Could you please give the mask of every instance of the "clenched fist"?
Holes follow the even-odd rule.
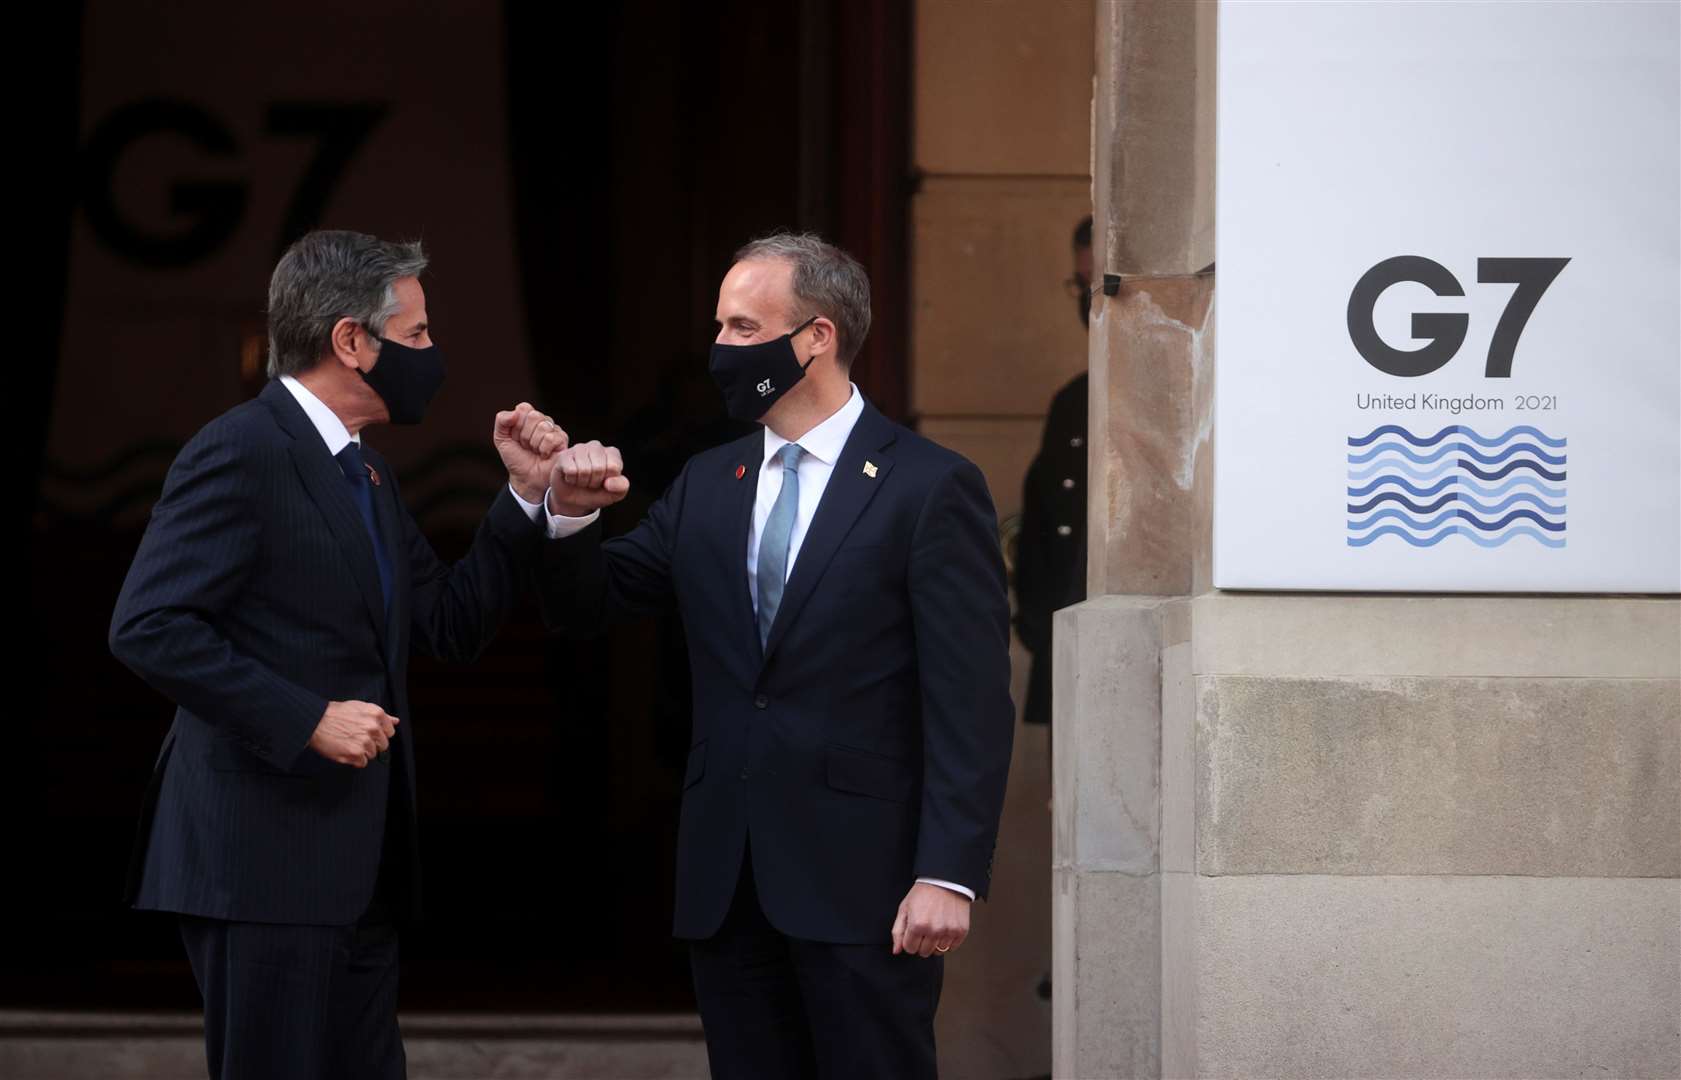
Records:
[[[529,503],[540,503],[556,455],[568,448],[568,435],[551,418],[528,403],[522,402],[512,410],[497,413],[493,433],[493,442],[509,473],[510,483],[516,492]]]
[[[322,757],[337,763],[363,768],[376,756],[387,749],[399,721],[376,705],[359,701],[331,701],[309,742],[309,747]]]
[[[583,517],[622,500],[629,491],[629,480],[623,476],[623,463],[619,450],[593,441],[564,450],[556,457],[549,478],[549,512],[568,517]]]
[[[945,953],[963,943],[969,933],[971,901],[966,897],[940,886],[924,883],[916,883],[901,904],[892,930],[893,954],[906,953],[926,958],[936,953]]]

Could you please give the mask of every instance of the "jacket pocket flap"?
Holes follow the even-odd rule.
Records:
[[[910,797],[915,785],[915,777],[911,763],[905,760],[837,746],[830,746],[825,749],[827,783],[835,789],[891,801],[903,801]]]

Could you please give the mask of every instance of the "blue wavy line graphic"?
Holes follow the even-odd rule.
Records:
[[[1398,435],[1415,446],[1424,447],[1432,446],[1451,435],[1462,436],[1485,448],[1493,448],[1518,435],[1528,436],[1553,449],[1560,449],[1567,445],[1567,439],[1550,437],[1533,426],[1519,425],[1492,439],[1485,437],[1468,427],[1461,425],[1455,425],[1444,428],[1428,438],[1421,438],[1399,425],[1387,424],[1380,426],[1364,436],[1347,438],[1347,444],[1352,447],[1364,447],[1386,435]]]
[[[1428,532],[1455,518],[1465,525],[1486,532],[1496,532],[1519,520],[1531,521],[1547,532],[1563,532],[1566,527],[1564,522],[1554,522],[1529,509],[1514,510],[1496,521],[1486,523],[1468,510],[1453,508],[1428,521],[1422,521],[1400,508],[1387,508],[1362,521],[1348,521],[1346,528],[1351,531],[1365,529],[1385,519],[1396,519],[1417,532]]]
[[[1539,478],[1524,473],[1510,477],[1498,485],[1487,485],[1463,476],[1448,476],[1427,487],[1418,486],[1402,476],[1381,476],[1360,487],[1349,487],[1346,492],[1350,497],[1362,498],[1386,484],[1395,484],[1417,497],[1429,497],[1456,485],[1464,490],[1486,498],[1497,498],[1516,488],[1524,487],[1532,488],[1540,494],[1553,499],[1565,498],[1565,489],[1550,487]]]
[[[1401,509],[1392,507],[1380,510],[1365,520],[1347,522],[1346,527],[1348,531],[1358,531],[1380,524],[1385,520],[1394,519],[1400,521],[1403,526],[1416,533],[1427,533],[1449,522],[1454,521],[1458,513],[1456,509],[1450,509],[1426,521],[1416,517]]]
[[[1405,477],[1384,475],[1377,478],[1359,487],[1347,487],[1347,495],[1354,498],[1364,497],[1386,484],[1394,484],[1403,488],[1416,497],[1427,498],[1461,482],[1461,478],[1448,476],[1426,487],[1415,485]]]
[[[1426,438],[1395,424],[1384,424],[1363,436],[1348,437],[1346,526],[1348,547],[1365,547],[1391,535],[1414,548],[1430,548],[1455,535],[1483,548],[1496,548],[1523,536],[1553,550],[1565,547],[1566,439],[1552,437],[1530,425],[1517,425],[1496,438],[1486,438],[1465,425],[1451,425]]]
[[[1416,463],[1425,464],[1433,462],[1450,453],[1462,453],[1486,465],[1501,463],[1519,452],[1528,452],[1550,465],[1564,465],[1567,456],[1550,454],[1531,441],[1512,443],[1495,453],[1485,454],[1466,442],[1445,443],[1429,453],[1420,453],[1400,442],[1382,442],[1363,453],[1347,455],[1349,464],[1363,464],[1386,452],[1397,453]]]
[[[1467,506],[1484,515],[1492,516],[1501,513],[1519,503],[1530,503],[1542,512],[1555,515],[1564,515],[1567,507],[1562,503],[1555,505],[1544,501],[1537,495],[1531,492],[1517,492],[1496,503],[1486,503],[1455,491],[1429,504],[1419,503],[1398,492],[1385,492],[1364,503],[1359,504],[1349,503],[1346,508],[1350,515],[1364,514],[1386,502],[1395,502],[1415,513],[1430,513],[1444,506],[1456,503]]]
[[[1466,459],[1459,459],[1459,467],[1471,475],[1483,480],[1492,481],[1503,479],[1516,470],[1523,468],[1531,469],[1540,476],[1556,482],[1565,480],[1567,476],[1565,469],[1554,472],[1548,470],[1537,463],[1526,459],[1514,460],[1497,470],[1487,471],[1480,468]]]
[[[1462,536],[1481,547],[1488,548],[1498,547],[1519,536],[1524,536],[1533,539],[1547,547],[1558,549],[1566,546],[1566,539],[1562,537],[1548,537],[1526,525],[1517,527],[1499,536],[1485,537],[1462,525],[1451,526],[1434,535],[1426,537],[1417,536],[1395,525],[1386,525],[1365,536],[1346,538],[1346,544],[1351,547],[1364,547],[1384,536],[1395,535],[1414,547],[1431,547],[1451,536]]]
[[[1389,470],[1404,474],[1420,481],[1431,480],[1455,470],[1460,459],[1448,459],[1426,468],[1419,468],[1399,459],[1383,459],[1362,469],[1349,469],[1347,476],[1349,480],[1364,480]]]
[[[1416,514],[1429,514],[1456,502],[1458,496],[1454,493],[1449,493],[1430,503],[1417,503],[1398,492],[1385,492],[1362,504],[1347,504],[1347,512],[1351,515],[1365,514],[1387,502],[1398,502]]]

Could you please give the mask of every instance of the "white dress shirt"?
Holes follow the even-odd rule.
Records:
[[[295,398],[322,437],[330,454],[336,458],[346,445],[353,442],[360,446],[360,436],[349,432],[345,425],[329,407],[293,376],[283,375],[279,380]],[[509,483],[510,492],[532,521],[537,521],[542,504],[527,502]],[[551,537],[555,536],[553,519],[551,515],[549,531]]]
[[[840,456],[864,408],[864,400],[854,384],[847,404],[797,440],[804,451],[797,466],[799,497],[795,521],[791,529],[786,572],[791,575],[804,540]],[[746,571],[755,612],[758,604],[757,566],[761,534],[782,488],[783,468],[775,455],[790,442],[767,427],[764,431],[763,454],[747,548]],[[556,538],[572,535],[596,520],[597,514],[576,518],[550,514],[548,520],[548,534]],[[975,893],[968,887],[939,879],[919,878],[917,882],[939,886],[975,900]]]
[[[795,519],[790,532],[786,571],[791,576],[799,552],[840,455],[863,410],[863,397],[854,385],[846,405],[797,440],[805,453],[800,456],[798,465],[799,497]],[[757,571],[761,534],[782,489],[784,469],[775,456],[790,442],[767,427],[764,432],[764,450],[747,548],[747,572],[750,592],[755,612],[758,605]]]
[[[359,433],[353,436],[335,413],[299,381],[291,375],[282,375],[279,380],[292,394],[323,438],[330,455],[336,457],[351,441],[360,444]]]

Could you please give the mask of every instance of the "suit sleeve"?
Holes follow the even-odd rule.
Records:
[[[121,591],[110,626],[109,645],[114,655],[155,689],[197,717],[229,733],[251,751],[281,769],[290,768],[305,748],[328,704],[324,697],[302,688],[234,647],[217,625],[238,599],[262,550],[262,523],[253,503],[262,481],[239,440],[222,428],[210,428],[195,438],[173,464]]]
[[[688,466],[633,530],[623,536],[604,540],[600,518],[573,536],[546,543],[540,580],[540,594],[545,621],[551,629],[572,637],[588,637],[599,633],[609,624],[662,612],[673,604],[672,561],[688,477]]]
[[[1013,739],[1014,709],[1009,693],[1009,614],[995,509],[980,471],[965,461],[939,480],[924,507],[913,538],[909,582],[921,686],[924,765],[923,795],[914,876],[962,883],[984,898],[988,888]]]
[[[403,534],[400,550],[406,553],[411,583],[411,634],[413,646],[424,654],[445,661],[470,662],[478,658],[498,633],[513,605],[528,587],[544,542],[543,524],[533,521],[504,483],[482,522],[466,555],[453,565],[441,561],[399,497],[395,500]]]

